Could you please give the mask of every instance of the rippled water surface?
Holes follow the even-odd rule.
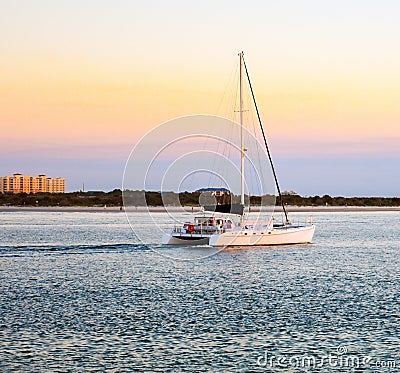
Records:
[[[148,247],[138,242],[123,213],[49,213],[18,212],[0,214],[0,372],[107,371],[186,371],[195,372],[284,371],[288,372],[317,371],[400,371],[400,214],[395,212],[363,213],[312,213],[317,228],[313,245],[268,248],[232,249],[222,251],[201,260],[178,260],[173,258],[189,259],[195,253],[212,253],[207,247],[195,249],[157,246],[160,236],[143,214],[137,213],[137,227],[144,230],[153,244]],[[168,216],[159,213],[158,224],[168,224]],[[358,360],[360,368],[354,367]]]

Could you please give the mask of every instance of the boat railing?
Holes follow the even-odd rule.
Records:
[[[186,228],[180,225],[175,225],[173,228],[173,233],[176,233],[182,235],[186,235],[190,234],[191,236],[195,234],[196,235],[200,235],[212,233],[215,234],[221,234],[226,232],[226,229],[223,227],[207,225],[196,225],[194,229],[190,231]]]
[[[307,218],[301,217],[303,218],[298,217],[295,219],[291,219],[289,225],[288,223],[284,221],[283,216],[281,222],[277,222],[275,221],[273,225],[276,228],[289,228],[313,225],[313,221],[312,216],[305,217]]]

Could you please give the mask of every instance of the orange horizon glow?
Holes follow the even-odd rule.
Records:
[[[228,1],[213,2],[206,0],[200,4],[183,3],[179,1],[123,2],[115,6],[90,0],[83,3],[26,3],[22,9],[17,3],[9,3],[2,8],[0,27],[6,37],[0,41],[0,122],[2,130],[1,156],[10,159],[33,153],[52,159],[125,159],[133,145],[144,135],[160,124],[180,116],[199,114],[221,115],[234,120],[234,106],[220,106],[225,96],[230,94],[229,83],[238,63],[237,53],[243,50],[266,131],[275,155],[279,157],[369,156],[396,157],[400,155],[400,71],[400,51],[397,47],[400,28],[396,15],[400,10],[400,4],[385,1],[379,4],[327,3],[312,1],[265,2],[234,6]],[[8,162],[9,172],[19,171]]]
[[[90,136],[93,141],[121,142],[128,136],[137,138],[159,124],[179,116],[194,114],[217,114],[216,109],[223,95],[228,75],[218,77],[213,71],[207,70],[181,74],[180,68],[146,72],[102,70],[90,71],[82,67],[74,71],[68,70],[68,66],[61,66],[46,75],[42,68],[33,66],[24,74],[2,68],[0,72],[0,95],[2,106],[1,118],[4,138],[13,138],[16,127],[20,133],[28,132],[27,141],[43,139],[58,143],[75,140],[87,143],[84,138]],[[329,77],[322,81],[315,75],[297,73],[283,79],[280,75],[271,76],[263,70],[252,73],[257,98],[264,121],[269,123],[270,134],[286,131],[302,138],[318,138],[347,136],[370,137],[400,136],[400,106],[398,102],[400,84],[388,77],[381,82],[371,80],[350,82],[346,77],[338,78]]]

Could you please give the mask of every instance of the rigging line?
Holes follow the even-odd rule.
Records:
[[[228,85],[226,88],[224,94],[227,99],[227,103],[223,117],[223,118],[227,118],[234,123],[234,109],[235,103],[237,100],[237,87],[232,83],[237,81],[236,77],[238,74],[238,66],[235,64],[236,68],[231,72],[229,83],[230,91],[228,92]],[[228,168],[226,159],[231,159],[229,158],[231,145],[232,131],[233,131],[232,126],[229,126],[227,137],[225,133],[222,137],[226,137],[226,142],[223,142],[222,152],[219,152],[220,141],[218,141],[217,148],[217,153],[222,155],[221,161],[219,162],[221,167],[220,171],[223,176]],[[218,180],[216,174],[210,172],[208,183],[208,187],[217,186],[213,184]],[[216,170],[217,156],[215,155],[213,159],[212,170]],[[224,160],[223,156],[227,157]],[[234,72],[233,76],[231,74]]]
[[[252,124],[253,137],[252,142],[254,141],[254,146],[249,147],[249,155],[251,150],[255,149],[256,150],[250,153],[252,154],[256,152],[257,156],[253,156],[254,160],[257,160],[257,168],[255,162],[251,169],[252,171],[254,166],[255,176],[255,181],[256,181],[255,185],[258,185],[260,194],[263,189],[262,187],[265,181],[264,172],[264,168],[261,164],[260,148],[258,145],[259,140],[257,134],[254,115],[254,110],[249,110],[248,115],[249,118],[247,122]],[[246,97],[247,105],[250,109],[252,100],[250,96]]]
[[[235,76],[238,68],[237,65],[238,64],[234,64],[231,71],[229,75],[229,78],[224,90],[223,94],[217,107],[217,108],[216,112],[218,116],[218,112],[219,113],[223,102],[227,94],[228,88],[231,86],[232,76]]]
[[[246,169],[250,169],[251,178],[254,177],[252,185],[254,185],[253,194],[255,193],[255,195],[259,194],[260,196],[267,193],[267,189],[263,187],[267,184],[265,184],[266,176],[264,175],[265,171],[265,167],[262,166],[262,158],[260,154],[262,150],[261,146],[262,140],[260,137],[261,133],[259,129],[257,132],[256,128],[259,128],[258,121],[255,117],[255,110],[249,110],[245,113],[247,118],[246,122],[252,125],[248,127],[250,133],[255,137],[251,138],[246,142],[250,144],[249,140],[251,139],[253,146],[249,146],[247,156],[248,154],[249,159],[254,159],[254,164],[251,164],[251,167],[246,167]],[[246,100],[246,104],[248,108],[252,108],[253,101],[248,86],[245,92]],[[263,206],[262,201],[259,206]],[[250,132],[251,127],[252,133]],[[265,155],[265,152],[262,153]]]
[[[228,90],[231,85],[232,79],[236,74],[238,68],[236,64],[234,64],[232,68],[222,96],[215,112],[216,116],[220,115],[221,117],[226,117],[226,115],[221,113],[221,115],[220,113],[223,102],[225,99],[229,101],[230,99],[228,95],[229,94]],[[208,180],[208,187],[212,186],[216,180],[216,176],[212,173],[210,173]],[[206,139],[203,145],[203,149],[201,150],[205,151],[207,145],[208,149],[212,149],[211,144],[209,144],[209,140],[207,136]],[[215,154],[212,161],[212,165],[211,170],[215,169],[216,160],[216,156]],[[216,153],[219,153],[219,143],[218,141],[217,146]],[[215,134],[218,135],[218,132]]]
[[[289,223],[288,215],[285,207],[283,201],[282,196],[277,177],[268,145],[265,133],[262,124],[258,108],[256,102],[254,92],[251,83],[250,78],[244,58],[243,59],[243,63],[245,68],[246,74],[248,81],[254,104],[263,137],[266,148],[267,154],[270,162],[274,177],[276,186],[280,197],[282,207],[285,215],[286,221],[286,223]]]
[[[233,138],[233,127],[231,124],[227,129],[227,133],[225,137],[225,143],[223,154],[224,158],[222,164],[222,174],[225,175],[227,174],[224,172],[229,172],[229,164],[228,160],[230,159],[230,150],[232,146]],[[225,118],[232,122],[234,121],[233,114],[234,116],[234,98],[237,94],[237,88],[233,83],[231,86],[231,93],[230,95],[231,99],[229,103],[226,108],[226,114],[229,108],[229,116],[225,114]],[[236,64],[236,68],[234,77],[235,79],[231,82],[235,82],[237,81],[236,77],[238,72],[238,67]]]
[[[230,105],[227,107],[227,118],[231,121],[231,125],[229,127],[229,133],[227,139],[227,150],[226,157],[227,161],[225,162],[227,171],[231,170],[233,164],[235,163],[231,156],[231,151],[235,152],[235,145],[237,145],[237,131],[236,133],[237,126],[237,122],[236,118],[237,114],[236,108],[238,104],[239,91],[239,87],[237,83],[239,80],[239,67],[236,63],[236,69],[233,84],[232,83],[231,100]],[[230,185],[231,193],[234,193],[236,189],[234,185]],[[228,113],[229,109],[229,115]]]
[[[265,184],[264,167],[262,167],[261,162],[260,148],[258,145],[258,141],[255,129],[255,123],[253,115],[253,111],[252,114],[252,123],[254,131],[255,141],[255,146],[257,154],[256,160],[257,158],[258,162],[259,172],[258,179],[259,177],[260,186],[261,186],[259,191],[261,196],[264,189],[263,187]]]

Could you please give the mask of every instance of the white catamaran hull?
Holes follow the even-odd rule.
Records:
[[[189,235],[175,235],[167,233],[164,233],[162,237],[162,244],[165,245],[183,245],[187,246],[200,245],[208,245],[209,243],[209,237],[211,236]]]
[[[274,245],[297,244],[311,243],[315,229],[315,225],[306,225],[308,226],[294,227],[275,228],[269,231],[257,231],[247,230],[227,232],[222,234],[218,234],[210,236],[209,244],[212,246],[261,246]]]

